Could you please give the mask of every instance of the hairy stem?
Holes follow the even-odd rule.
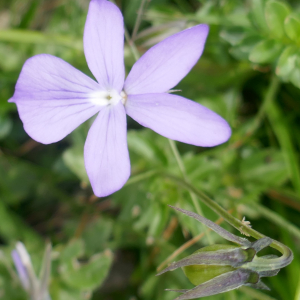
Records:
[[[179,152],[176,145],[175,141],[168,139],[169,143],[175,158],[177,162],[178,166],[185,181],[189,181],[188,180],[184,164],[182,160]],[[190,192],[189,191],[190,196],[195,207],[196,211],[199,215],[203,215],[201,208],[194,193]]]

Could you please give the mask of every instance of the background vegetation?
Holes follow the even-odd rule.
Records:
[[[164,292],[165,288],[192,288],[180,269],[155,278],[158,266],[183,257],[208,244],[225,242],[193,220],[177,214],[166,205],[169,203],[195,212],[194,202],[198,203],[204,216],[214,221],[218,220],[226,229],[233,230],[177,181],[186,180],[208,195],[239,219],[246,217],[255,229],[286,244],[295,252],[294,262],[275,277],[263,280],[273,291],[265,292],[245,288],[206,299],[265,299],[300,300],[300,177],[299,164],[300,134],[300,1],[228,0],[116,0],[124,15],[126,27],[140,54],[167,36],[195,24],[206,23],[210,25],[210,32],[203,56],[187,77],[176,88],[182,91],[177,93],[203,104],[224,117],[231,125],[233,133],[229,143],[210,149],[176,143],[180,153],[179,166],[168,140],[128,119],[128,140],[132,169],[132,177],[123,189],[111,196],[100,199],[93,195],[83,164],[83,144],[92,119],[86,122],[61,142],[49,145],[42,145],[30,139],[23,129],[15,105],[6,101],[13,95],[15,84],[24,61],[35,54],[48,53],[60,57],[91,76],[83,54],[82,37],[89,0],[0,0],[0,298],[7,300],[27,299],[16,275],[10,255],[17,241],[22,240],[31,254],[36,270],[40,267],[45,240],[51,240],[54,248],[50,293],[53,300],[101,299],[108,300],[171,300],[177,296],[172,292]],[[131,48],[127,43],[125,49],[125,63],[128,72],[135,61]],[[182,252],[179,247],[196,236]],[[165,175],[172,174],[177,180]],[[276,253],[270,249],[265,253]]]

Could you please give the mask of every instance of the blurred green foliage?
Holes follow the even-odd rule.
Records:
[[[170,174],[182,178],[177,162],[166,139],[128,119],[128,143],[131,157],[132,175],[125,187],[113,195],[104,199],[94,197],[84,168],[83,157],[83,145],[92,119],[86,122],[61,142],[45,146],[30,139],[24,131],[15,106],[7,101],[12,95],[19,73],[25,60],[36,54],[47,53],[58,56],[91,76],[85,61],[82,44],[83,31],[89,0],[1,0],[0,5],[0,240],[0,297],[5,300],[26,299],[9,256],[17,240],[22,240],[31,254],[37,271],[41,263],[45,239],[50,239],[54,246],[50,292],[53,300],[83,299],[170,300],[177,296],[172,292],[164,292],[164,288],[185,289],[192,287],[179,269],[160,278],[155,277],[157,267],[185,242],[203,232],[204,228],[193,220],[175,214],[166,206],[170,203],[195,212],[190,193],[164,174]],[[222,116],[230,123],[233,133],[229,143],[210,149],[177,143],[189,183],[207,194],[238,218],[245,216],[252,221],[253,227],[264,234],[287,244],[294,252],[295,258],[292,264],[275,277],[264,280],[273,289],[269,294],[247,288],[212,297],[206,299],[265,299],[300,300],[300,170],[299,166],[300,132],[300,1],[254,0],[153,0],[145,2],[143,17],[134,41],[141,54],[154,44],[174,33],[199,23],[210,24],[210,32],[203,56],[187,77],[175,88],[181,90],[180,95],[194,100],[210,108]],[[141,0],[117,0],[123,12],[127,29],[133,33]],[[210,243],[221,242],[217,236],[209,233],[177,257],[181,258]],[[125,65],[128,72],[135,61],[130,48],[125,45]],[[198,200],[204,216],[215,221],[219,217]]]

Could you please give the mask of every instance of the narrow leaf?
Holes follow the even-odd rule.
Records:
[[[169,205],[171,207],[176,210],[181,212],[188,216],[193,218],[202,223],[217,233],[222,237],[230,241],[244,246],[248,247],[252,244],[247,239],[239,237],[229,232],[213,222],[195,213],[179,208]]]

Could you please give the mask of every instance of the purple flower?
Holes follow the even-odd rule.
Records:
[[[14,263],[21,283],[24,289],[32,300],[51,300],[50,296],[48,292],[48,286],[51,269],[51,251],[52,249],[51,244],[48,243],[45,250],[44,257],[42,264],[40,278],[37,278],[31,260],[30,256],[26,249],[25,245],[21,242],[17,242],[15,250],[13,250],[11,254]]]
[[[88,66],[97,80],[96,82],[57,57],[45,54],[38,55],[28,59],[24,65],[17,83],[14,95],[9,101],[16,103],[25,131],[35,140],[45,144],[49,144],[59,141],[92,116],[98,114],[89,131],[84,149],[85,167],[95,194],[101,196],[109,195],[122,187],[130,176],[130,164],[126,136],[126,113],[140,124],[151,129],[168,138],[198,146],[210,147],[226,142],[232,133],[227,122],[215,113],[197,103],[179,96],[166,93],[172,88],[189,72],[201,56],[208,33],[208,26],[204,24],[198,25],[173,35],[151,48],[135,63],[126,80],[123,60],[124,32],[123,18],[119,9],[107,0],[91,0],[84,33],[84,50]]]
[[[19,278],[24,289],[27,291],[30,289],[30,283],[28,274],[26,268],[23,263],[21,258],[17,250],[13,250],[11,254],[13,261],[19,276]]]

